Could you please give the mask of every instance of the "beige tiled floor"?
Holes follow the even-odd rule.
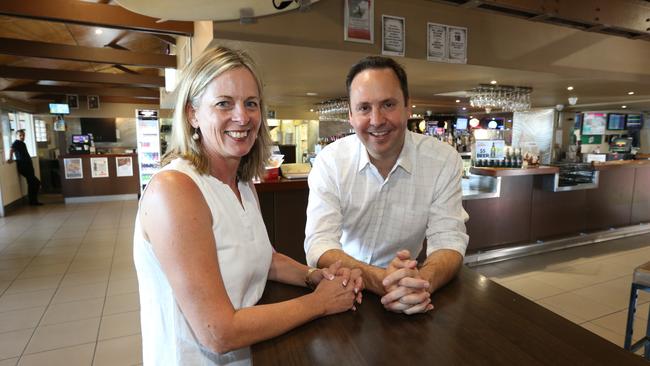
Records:
[[[635,267],[650,260],[650,234],[581,247],[476,267],[474,269],[506,287],[522,295],[616,344],[622,347],[624,339],[632,275]],[[645,334],[650,303],[650,294],[640,290],[634,326],[634,340],[638,340]]]
[[[50,365],[82,366],[99,365],[122,366],[140,365],[142,361],[139,321],[139,304],[136,275],[132,263],[132,233],[137,201],[126,201],[95,204],[66,205],[50,204],[36,208],[23,208],[0,220],[0,366]],[[650,259],[650,234],[596,245],[529,257],[476,268],[479,272],[615,343],[622,344],[632,268]],[[650,304],[650,295],[643,293],[641,297],[635,329],[635,339],[644,333]]]
[[[136,274],[133,267],[131,254],[134,217],[137,207],[137,201],[125,201],[93,204],[66,205],[50,204],[36,208],[22,208],[0,219],[0,366],[51,365],[81,366],[100,365],[123,366],[140,365],[142,361],[139,318],[139,305]]]

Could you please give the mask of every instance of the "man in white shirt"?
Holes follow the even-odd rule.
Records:
[[[407,131],[407,120],[411,114],[406,73],[393,59],[373,56],[365,58],[351,68],[346,81],[350,106],[349,119],[356,133],[327,146],[317,157],[309,177],[310,192],[307,213],[305,248],[308,265],[326,267],[340,259],[345,267],[362,269],[365,285],[369,290],[382,296],[382,302],[387,310],[409,314],[424,312],[432,309],[430,294],[453,278],[461,266],[468,241],[464,225],[468,217],[462,206],[462,191],[461,186],[462,160],[453,148],[432,138]],[[425,236],[427,240],[427,258],[419,268],[414,258],[420,253]]]

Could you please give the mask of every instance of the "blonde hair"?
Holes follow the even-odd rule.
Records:
[[[237,172],[237,178],[241,181],[248,181],[257,176],[263,176],[265,163],[269,156],[272,142],[266,117],[262,94],[262,83],[255,65],[249,55],[242,51],[219,46],[207,49],[184,70],[177,88],[177,96],[172,126],[172,136],[169,151],[163,156],[162,165],[167,165],[174,159],[179,157],[187,160],[202,174],[210,174],[209,159],[202,149],[200,140],[196,141],[191,138],[194,132],[189,120],[189,108],[198,109],[200,100],[209,83],[215,78],[228,71],[241,67],[248,69],[253,76],[257,84],[260,100],[261,124],[254,144],[249,153],[242,157]]]

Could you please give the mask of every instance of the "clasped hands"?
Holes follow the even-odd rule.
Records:
[[[317,287],[317,291],[322,286],[330,286],[330,284],[321,283],[322,280],[325,279],[334,283],[340,283],[342,287],[349,291],[354,293],[354,300],[351,309],[356,310],[354,303],[361,304],[362,300],[362,290],[364,289],[364,285],[361,270],[357,268],[352,269],[342,266],[342,262],[339,260],[328,267],[316,270],[309,274],[308,281]]]
[[[407,250],[400,250],[385,270],[385,276],[382,282],[386,293],[381,299],[382,304],[386,310],[400,313],[411,314],[426,312],[434,308],[432,307],[429,289],[430,285],[429,281],[422,278],[417,267],[417,261],[410,258],[410,252]]]

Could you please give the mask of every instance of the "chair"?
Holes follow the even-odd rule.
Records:
[[[633,344],[632,345],[633,325],[636,309],[636,305],[638,294],[638,290],[641,290],[650,292],[650,261],[635,268],[631,287],[630,304],[629,302],[627,323],[624,346],[625,349],[634,352],[644,345],[644,355],[645,359],[650,361],[650,316],[648,316],[648,324],[646,330],[646,335],[641,339]]]

